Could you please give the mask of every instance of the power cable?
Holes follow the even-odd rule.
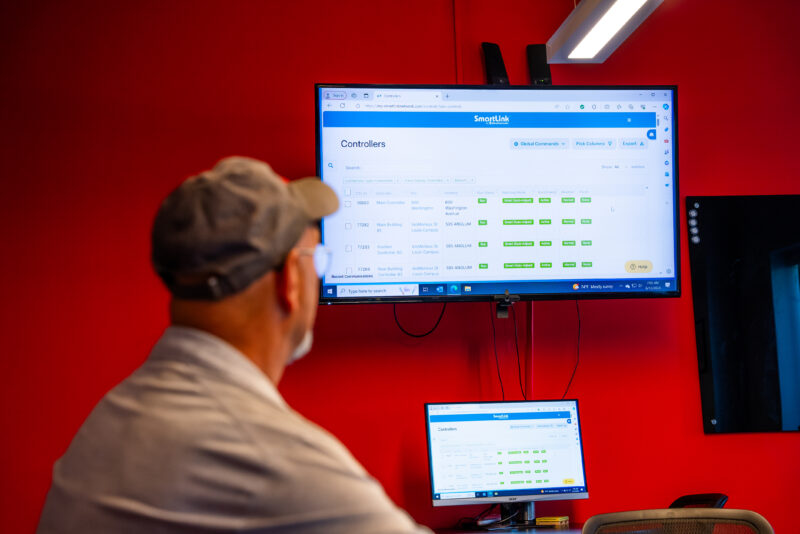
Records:
[[[525,390],[523,385],[521,368],[519,346],[517,319],[515,309],[515,308],[512,304],[511,308],[514,325],[516,355],[517,359],[518,371],[519,385],[522,396],[524,400],[527,400]]]
[[[504,389],[501,375],[498,355],[496,343],[496,332],[494,320],[494,312],[491,301],[489,304],[490,317],[490,321],[492,329],[493,339],[493,346],[496,363],[497,374],[499,382],[501,389],[502,399],[504,402],[505,398]]]
[[[440,314],[436,322],[432,328],[428,331],[421,334],[417,334],[410,332],[403,327],[400,323],[397,315],[396,302],[393,306],[394,319],[399,329],[405,334],[411,337],[417,338],[421,338],[426,336],[432,333],[437,328],[441,321],[444,314],[447,303],[445,302],[442,307]]]
[[[581,318],[579,306],[579,302],[576,298],[575,303],[576,303],[577,323],[577,332],[576,355],[576,360],[575,365],[573,371],[562,398],[563,399],[565,398],[575,376],[578,366],[580,359],[580,351],[581,329]]]

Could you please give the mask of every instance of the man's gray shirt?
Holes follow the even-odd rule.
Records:
[[[240,352],[222,340],[203,331],[181,327],[169,327],[142,366],[100,401],[78,432],[64,456],[55,463],[52,482],[37,533],[156,533],[221,532],[264,533],[282,532],[369,533],[427,532],[396,506],[339,441],[289,408],[268,378]]]

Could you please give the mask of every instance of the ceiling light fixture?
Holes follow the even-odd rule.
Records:
[[[664,1],[662,0],[582,0],[547,42],[547,63],[603,63],[619,45]]]

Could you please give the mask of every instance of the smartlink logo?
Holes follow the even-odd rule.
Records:
[[[487,125],[507,125],[510,123],[508,115],[500,115],[497,114],[493,115],[474,115],[474,122],[479,123],[483,123]]]

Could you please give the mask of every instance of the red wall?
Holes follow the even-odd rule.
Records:
[[[51,467],[96,401],[140,363],[167,322],[167,296],[148,266],[148,231],[157,204],[181,179],[234,152],[266,159],[283,175],[295,177],[314,173],[313,82],[436,83],[481,83],[480,40],[501,44],[512,83],[527,83],[523,45],[545,42],[572,8],[572,0],[456,0],[438,0],[356,2],[172,1],[108,2],[98,1],[6,3],[0,10],[0,30],[5,39],[0,55],[0,123],[2,260],[0,264],[0,530],[32,532],[49,484]],[[683,493],[721,491],[730,495],[729,506],[756,509],[782,533],[797,530],[789,503],[800,475],[800,434],[706,435],[702,434],[686,244],[683,240],[684,297],[668,300],[582,302],[581,362],[569,394],[581,399],[590,500],[541,504],[544,513],[570,513],[577,522],[599,512],[664,506]],[[604,65],[553,66],[554,81],[561,84],[678,83],[680,108],[680,185],[682,194],[800,193],[795,143],[799,114],[795,94],[800,77],[793,39],[800,8],[791,0],[769,2],[667,0]],[[435,334],[418,341],[399,333],[389,305],[327,307],[320,310],[314,351],[288,371],[280,389],[293,406],[340,437],[397,502],[423,523],[444,527],[466,511],[429,507],[422,408],[425,402],[499,398],[488,304],[452,304]],[[533,371],[528,374],[530,307],[518,307],[524,373],[538,398],[561,396],[575,361],[576,303],[554,302],[533,305]],[[511,321],[497,322],[500,363],[507,398],[520,398]],[[397,311],[404,326],[421,331],[436,320],[439,305],[400,305]]]

